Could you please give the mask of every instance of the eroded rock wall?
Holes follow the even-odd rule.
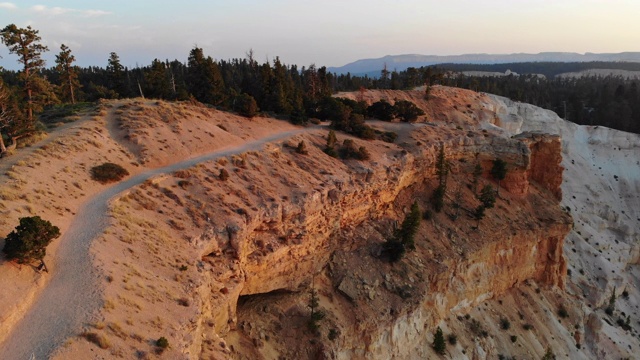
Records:
[[[224,227],[213,228],[198,240],[202,256],[211,259],[214,298],[207,299],[216,331],[222,336],[236,327],[236,308],[239,296],[267,293],[277,290],[298,291],[309,282],[310,276],[326,266],[335,250],[351,250],[359,245],[349,240],[350,231],[365,222],[373,222],[385,216],[395,217],[394,202],[400,193],[411,187],[433,180],[435,159],[439,146],[444,145],[449,159],[453,165],[480,160],[488,178],[492,160],[499,157],[509,162],[511,175],[504,183],[504,188],[518,197],[527,198],[532,181],[541,181],[541,185],[555,194],[559,191],[557,181],[547,180],[549,173],[562,170],[558,166],[544,167],[537,164],[554,164],[545,158],[561,151],[559,146],[545,151],[547,144],[559,144],[559,139],[536,135],[517,139],[469,137],[456,138],[450,141],[424,145],[419,152],[400,151],[378,162],[352,164],[348,176],[330,176],[319,186],[313,186],[313,191],[295,193],[282,202],[275,202],[250,214],[234,214]],[[464,309],[480,301],[501,294],[522,281],[533,279],[543,284],[563,287],[567,267],[561,252],[562,242],[570,227],[566,217],[537,219],[536,223],[546,224],[513,233],[495,232],[486,243],[458,256],[438,260],[426,270],[428,289],[413,306],[384,321],[362,322],[360,330],[345,335],[341,349],[335,351],[339,358],[356,358],[407,357],[425,330],[434,326],[449,312]],[[233,257],[232,263],[215,260],[226,256]],[[544,206],[556,206],[552,202]]]

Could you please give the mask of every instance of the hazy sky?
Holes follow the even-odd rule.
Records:
[[[206,0],[197,1],[191,0],[111,0],[105,1],[69,0],[15,0],[7,2],[0,1],[0,27],[13,23],[20,27],[30,25],[37,30],[50,51],[45,57],[50,67],[62,42],[72,49],[79,65],[106,65],[109,52],[116,51],[125,66],[147,65],[155,58],[186,61],[189,50],[196,45],[216,59],[242,57],[252,48],[258,62],[278,56],[286,64],[339,66],[358,59],[403,54],[454,55],[468,53],[503,53],[556,51],[585,52],[607,52],[640,51],[640,0],[342,0],[309,1],[305,0]],[[0,46],[0,65],[10,69],[17,66],[16,57]]]

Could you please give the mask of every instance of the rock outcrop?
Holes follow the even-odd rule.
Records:
[[[201,299],[209,309],[216,333],[224,338],[237,330],[239,298],[279,292],[304,292],[313,276],[330,264],[332,285],[323,290],[335,296],[343,296],[357,306],[356,317],[361,319],[355,329],[343,330],[340,346],[325,345],[325,352],[339,358],[409,358],[416,345],[424,338],[423,329],[431,328],[450,313],[460,312],[481,301],[496,296],[529,279],[552,286],[564,287],[567,264],[562,255],[563,239],[570,229],[570,217],[559,209],[556,202],[534,189],[539,187],[555,195],[560,192],[556,177],[561,177],[562,169],[557,162],[561,150],[559,138],[536,134],[513,139],[460,136],[444,142],[419,146],[410,152],[394,149],[379,157],[380,161],[350,163],[345,167],[330,165],[325,171],[320,164],[311,173],[318,171],[325,176],[305,184],[301,182],[304,177],[288,179],[302,191],[293,190],[280,201],[264,203],[250,211],[237,211],[228,215],[225,223],[219,223],[197,239],[197,245],[212,274],[210,288],[213,296]],[[383,240],[408,198],[428,199],[433,184],[435,156],[440,145],[444,145],[456,182],[463,187],[474,161],[480,161],[488,174],[493,158],[502,158],[510,164],[509,175],[503,183],[518,210],[499,210],[504,218],[517,217],[503,222],[488,221],[486,227],[496,226],[500,229],[472,231],[473,220],[463,220],[464,227],[450,221],[427,230],[445,235],[424,235],[430,237],[455,238],[455,246],[441,244],[441,255],[425,248],[409,258],[416,260],[415,284],[393,280],[385,281],[384,274],[378,273],[364,286],[348,269],[358,263],[369,263],[370,268],[383,268],[390,265],[370,255],[378,250],[355,253],[372,245],[359,232],[370,223],[388,223],[371,236]],[[407,295],[412,299],[402,303],[388,316],[374,317],[376,307],[387,307]],[[471,207],[476,200],[468,189],[464,196]],[[534,206],[543,211],[534,216],[529,213]],[[199,329],[205,338],[207,329]]]

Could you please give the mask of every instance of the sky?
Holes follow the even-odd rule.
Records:
[[[20,27],[30,26],[38,31],[49,51],[43,56],[51,67],[62,43],[71,48],[79,66],[106,66],[110,52],[117,52],[124,66],[149,65],[154,58],[186,61],[189,51],[196,46],[203,48],[205,54],[217,59],[243,58],[251,48],[257,61],[263,62],[279,56],[282,62],[288,64],[327,66],[340,66],[359,59],[405,54],[452,55],[475,53],[534,53],[550,51],[583,52],[609,52],[640,51],[640,0],[341,0],[310,1],[306,0],[172,0],[104,0],[98,1],[76,0],[0,0],[0,28],[12,23]],[[6,46],[0,46],[0,66],[10,69],[18,69],[17,56],[9,54]]]

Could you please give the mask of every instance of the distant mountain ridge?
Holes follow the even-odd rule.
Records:
[[[447,63],[461,64],[465,63],[480,64],[491,64],[525,62],[589,62],[593,61],[614,62],[640,62],[640,52],[604,53],[587,53],[583,54],[570,52],[545,52],[536,54],[523,53],[505,54],[469,54],[444,56],[434,55],[407,54],[403,55],[389,55],[374,59],[363,59],[338,67],[329,67],[328,71],[340,74],[350,73],[354,75],[360,75],[377,73],[383,69],[385,62],[389,71],[395,70],[400,71],[405,70],[409,67],[416,67]]]

